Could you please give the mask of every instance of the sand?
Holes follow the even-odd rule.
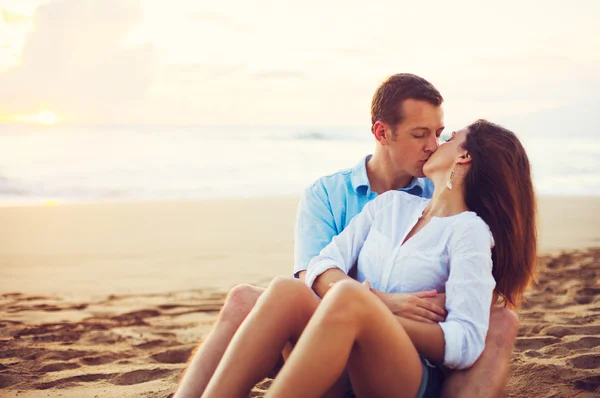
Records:
[[[293,226],[298,198],[282,198],[209,201],[0,207],[0,396],[37,397],[168,397],[174,390],[178,378],[192,349],[208,334],[229,288],[242,281],[265,286],[276,275],[288,275],[292,267]],[[520,334],[512,359],[512,372],[507,393],[508,397],[591,397],[600,395],[600,198],[540,198],[540,280],[527,295],[529,301],[522,310]],[[261,396],[268,383],[257,387],[252,395]]]

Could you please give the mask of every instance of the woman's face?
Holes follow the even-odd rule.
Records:
[[[433,153],[424,166],[423,169],[425,176],[429,178],[438,173],[442,173],[446,174],[451,171],[458,157],[466,153],[462,146],[466,139],[466,135],[469,133],[468,128],[462,128],[464,129],[452,133],[452,136],[445,142],[441,144],[435,153]]]

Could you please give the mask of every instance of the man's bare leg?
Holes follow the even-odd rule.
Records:
[[[266,289],[243,284],[232,289],[228,296],[215,325],[207,338],[193,356],[188,368],[183,377],[173,398],[197,398],[202,395],[235,333],[255,304],[259,297]]]
[[[442,398],[456,398],[460,397],[469,398],[494,398],[503,397],[508,380],[510,359],[519,329],[519,322],[516,314],[512,311],[505,308],[493,307],[491,312],[489,329],[486,339],[485,348],[481,356],[470,369],[462,371],[454,371],[446,380],[443,385]]]

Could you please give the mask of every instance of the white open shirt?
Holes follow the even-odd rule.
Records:
[[[495,282],[492,273],[491,250],[494,244],[492,235],[486,223],[473,212],[465,212],[449,217],[433,217],[430,222],[403,244],[402,243],[419,219],[429,200],[398,191],[389,191],[369,202],[344,230],[309,263],[306,276],[306,284],[311,287],[317,277],[329,269],[338,268],[347,273],[357,261],[357,278],[360,282],[368,280],[374,289],[390,293],[410,293],[434,289],[441,293],[446,292],[446,307],[448,314],[445,322],[440,323],[445,339],[444,365],[449,368],[465,369],[471,366],[483,352],[489,321],[491,303]]]

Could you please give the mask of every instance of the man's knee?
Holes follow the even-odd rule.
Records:
[[[517,314],[515,312],[503,307],[494,307],[491,312],[490,317],[490,322],[486,345],[488,342],[492,342],[500,347],[511,347],[514,345],[519,329],[519,322]]]
[[[256,303],[261,294],[264,292],[264,289],[246,284],[241,284],[234,287],[229,293],[221,312],[220,317],[220,321],[228,321],[241,323],[250,312]]]

